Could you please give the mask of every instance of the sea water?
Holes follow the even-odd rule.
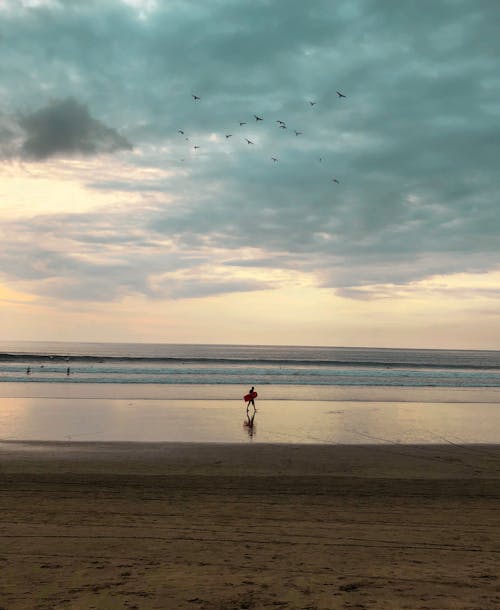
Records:
[[[489,388],[500,388],[500,352],[496,351],[353,348],[264,346],[79,343],[12,343],[0,342],[0,382],[149,384],[200,385],[254,385],[384,387]]]

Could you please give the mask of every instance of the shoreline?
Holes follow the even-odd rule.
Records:
[[[242,404],[241,398],[248,389],[240,384],[214,384],[110,383],[75,382],[70,378],[63,381],[0,381],[0,399],[11,398],[95,399],[154,400],[230,400],[237,404]],[[500,403],[500,387],[452,387],[418,386],[323,385],[261,384],[259,391],[259,400],[274,401],[294,400],[336,402],[390,402],[465,403]]]

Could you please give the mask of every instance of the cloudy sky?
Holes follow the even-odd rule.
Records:
[[[487,0],[85,0],[0,0],[0,331],[3,339],[398,346],[500,349],[500,216],[499,211],[500,75],[498,71],[500,4]]]

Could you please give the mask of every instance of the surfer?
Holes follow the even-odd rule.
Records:
[[[255,411],[256,409],[254,400],[254,396],[253,395],[255,391],[254,386],[252,386],[248,393],[248,394],[250,397],[250,398],[247,403],[247,412],[251,404],[253,407]]]

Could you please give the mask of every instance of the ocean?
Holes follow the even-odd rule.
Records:
[[[86,343],[16,343],[0,342],[0,382],[157,384],[196,385],[252,385],[389,387],[500,388],[500,351],[396,349],[274,346],[197,345]]]
[[[0,342],[0,442],[30,441],[233,442],[310,443],[411,443],[495,444],[500,442],[500,351],[274,346],[35,342]],[[242,397],[252,385],[258,390],[257,416],[249,428]]]

